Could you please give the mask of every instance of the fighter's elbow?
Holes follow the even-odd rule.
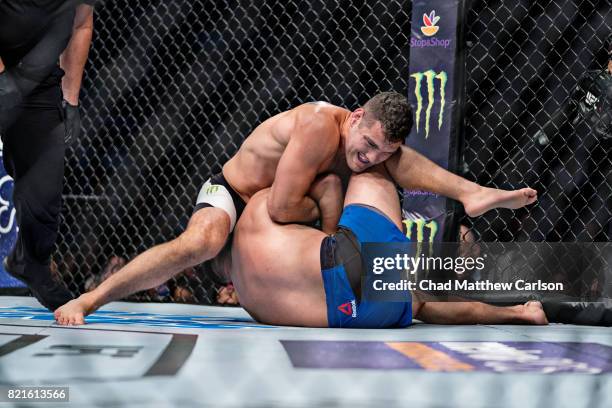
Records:
[[[272,221],[279,223],[287,223],[291,221],[291,212],[289,206],[279,203],[275,203],[271,201],[268,201],[268,213]]]

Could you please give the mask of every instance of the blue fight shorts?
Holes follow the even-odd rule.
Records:
[[[326,295],[328,323],[329,327],[342,328],[373,328],[406,327],[412,323],[412,299],[408,298],[405,302],[379,302],[361,301],[361,244],[367,242],[411,242],[385,215],[371,207],[357,204],[345,207],[340,220],[337,233],[324,239],[321,245],[321,265],[323,282]]]

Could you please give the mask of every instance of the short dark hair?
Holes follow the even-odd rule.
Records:
[[[400,142],[404,142],[412,127],[413,123],[413,116],[412,109],[405,96],[396,92],[384,92],[376,95],[369,100],[363,107],[365,112],[364,119],[370,127],[374,120],[381,123],[384,134],[387,140],[392,143]]]

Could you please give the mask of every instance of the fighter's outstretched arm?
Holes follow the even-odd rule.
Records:
[[[460,201],[463,205],[467,215],[473,217],[478,216],[494,208],[505,208],[516,209],[531,204],[537,200],[537,192],[530,188],[526,188],[510,191],[484,187],[454,174],[444,169],[414,150],[406,146],[403,146],[384,163],[390,175],[398,185],[406,189],[410,189],[428,191]]]

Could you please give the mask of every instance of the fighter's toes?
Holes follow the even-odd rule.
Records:
[[[70,325],[71,321],[70,316],[61,308],[56,310],[54,314],[57,322],[60,325]]]
[[[520,190],[525,198],[525,204],[523,205],[528,205],[534,203],[537,199],[537,191],[531,188],[524,188]]]

